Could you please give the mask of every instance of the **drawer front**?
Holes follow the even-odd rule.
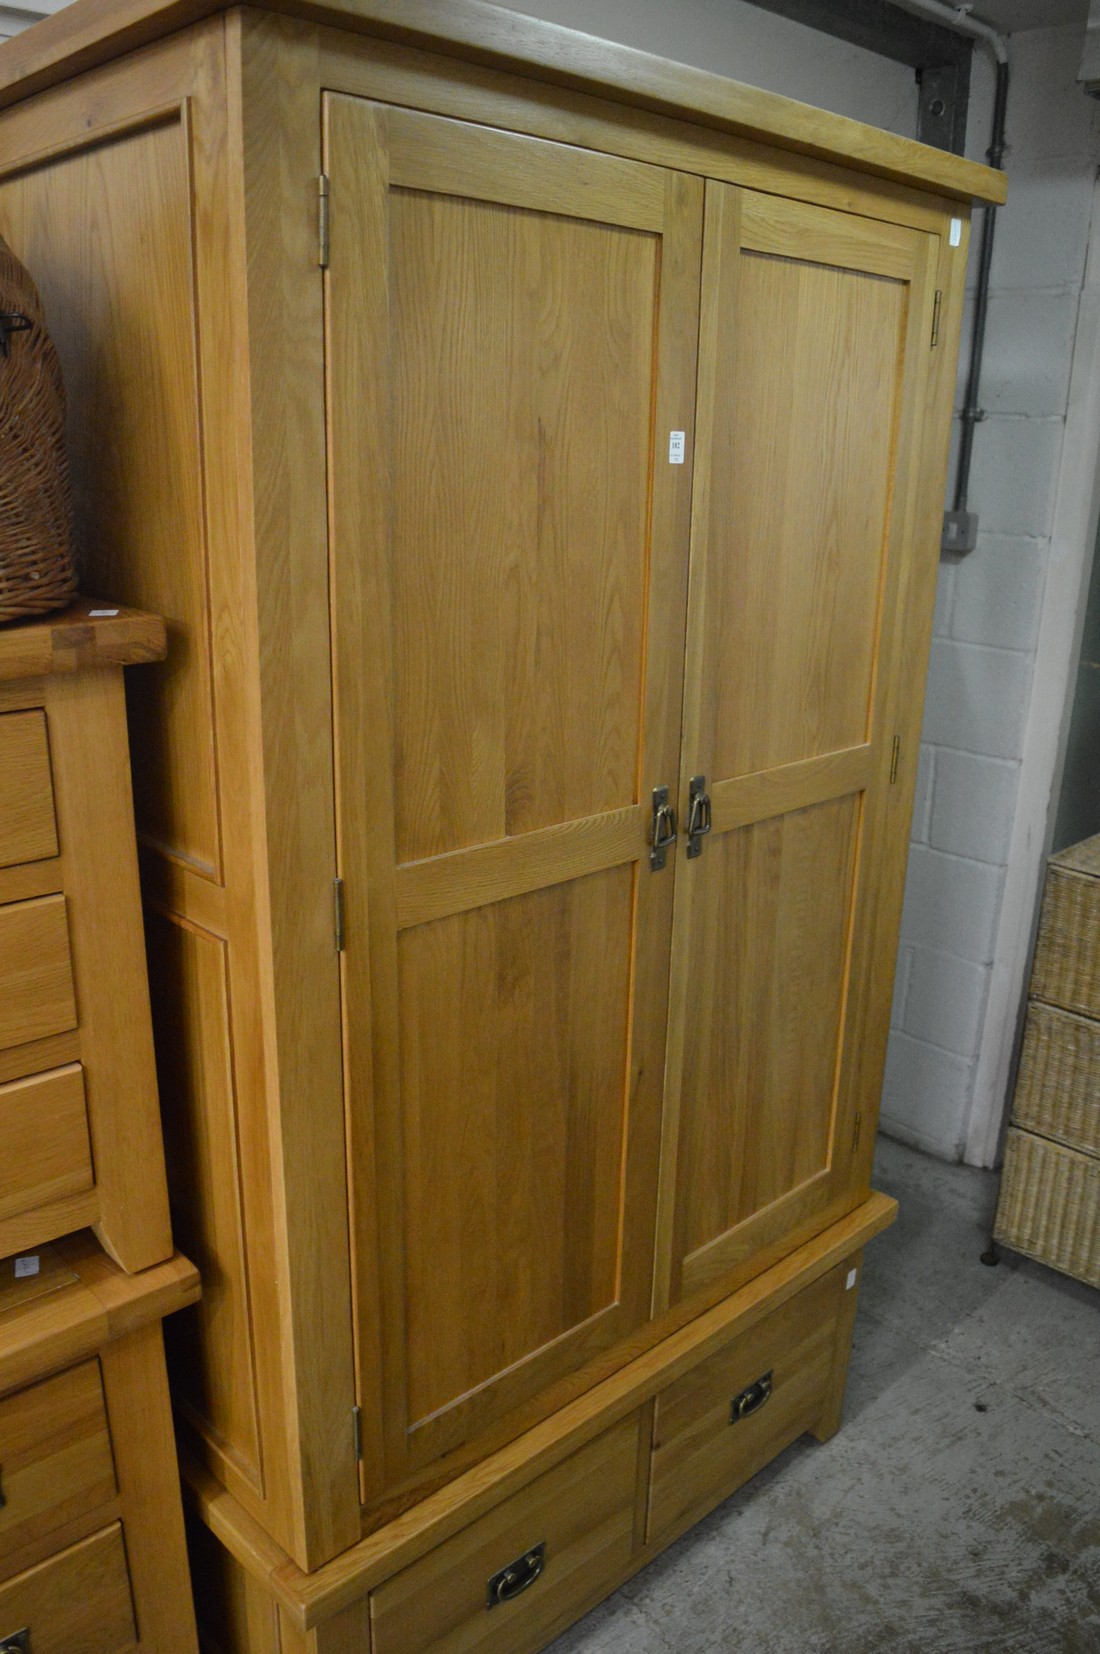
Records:
[[[0,1163],[0,1218],[9,1217],[93,1187],[93,1173],[82,1069],[78,1064],[0,1085],[0,1140],[4,1152]]]
[[[639,1421],[636,1414],[546,1473],[375,1591],[371,1597],[372,1654],[466,1654],[519,1654],[536,1649],[618,1581],[631,1555],[639,1443]]]
[[[92,1360],[0,1400],[0,1492],[5,1502],[0,1508],[0,1569],[5,1556],[115,1497],[116,1481],[99,1362]]]
[[[57,855],[58,847],[45,716],[41,709],[0,715],[0,867],[36,861]]]
[[[832,1369],[838,1314],[849,1267],[846,1263],[828,1273],[661,1393],[657,1398],[646,1542],[660,1541],[712,1509],[819,1419],[826,1401]]]
[[[0,1586],[0,1644],[25,1630],[30,1654],[119,1654],[135,1646],[137,1640],[121,1526],[117,1523]]]
[[[56,895],[0,906],[0,1050],[76,1028],[77,1020],[65,897]]]

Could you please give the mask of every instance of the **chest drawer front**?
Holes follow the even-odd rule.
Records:
[[[0,1085],[0,1142],[4,1145],[0,1164],[0,1218],[8,1217],[94,1186],[83,1074],[78,1063]]]
[[[635,1415],[547,1472],[375,1591],[371,1598],[372,1654],[519,1654],[536,1649],[617,1582],[631,1554],[640,1424]],[[490,1594],[500,1599],[490,1608]]]
[[[137,1640],[121,1526],[117,1523],[0,1586],[0,1644],[21,1631],[27,1631],[29,1654],[119,1654],[133,1647]]]
[[[647,1532],[647,1541],[658,1540],[706,1513],[761,1469],[779,1451],[816,1423],[826,1399],[832,1365],[837,1318],[848,1268],[846,1263],[822,1277],[660,1394],[656,1405]]]
[[[0,1569],[5,1555],[37,1539],[65,1523],[97,1508],[115,1495],[116,1482],[103,1389],[98,1364],[94,1359],[0,1400],[0,1490],[5,1502],[0,1508]]]
[[[0,715],[0,867],[35,861],[57,855],[58,846],[45,715],[40,709]]]
[[[65,897],[56,895],[0,906],[0,1050],[76,1028],[77,1018]]]

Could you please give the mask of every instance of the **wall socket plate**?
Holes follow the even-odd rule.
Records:
[[[966,511],[945,511],[944,516],[941,543],[941,554],[948,553],[959,555],[971,552],[975,549],[979,523],[978,514]]]

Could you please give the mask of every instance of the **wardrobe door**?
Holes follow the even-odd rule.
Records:
[[[886,834],[882,798],[891,783],[896,653],[914,517],[917,454],[931,345],[936,236],[710,182],[706,199],[697,448],[680,804],[686,830],[692,789],[708,797],[710,831],[680,845],[670,1019],[669,1082],[656,1307],[741,1280],[857,1203],[852,1157],[862,1115],[872,1131],[892,979],[892,941],[872,943],[875,898],[905,842]]]
[[[328,304],[339,866],[346,890],[346,1067],[365,1495],[369,1498],[499,1422],[534,1418],[545,1391],[643,1323],[650,1307],[674,866],[650,867],[653,788],[675,790],[679,758],[703,187],[657,168],[335,94],[325,105],[332,225]]]

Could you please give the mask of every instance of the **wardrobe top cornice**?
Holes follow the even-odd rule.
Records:
[[[931,190],[944,197],[1001,203],[1007,191],[1003,173],[900,136],[735,81],[551,23],[516,14],[486,0],[304,0],[267,0],[257,8],[522,73],[534,78],[821,159],[838,160],[867,173]],[[75,75],[229,8],[222,0],[76,0],[0,47],[0,109]]]

